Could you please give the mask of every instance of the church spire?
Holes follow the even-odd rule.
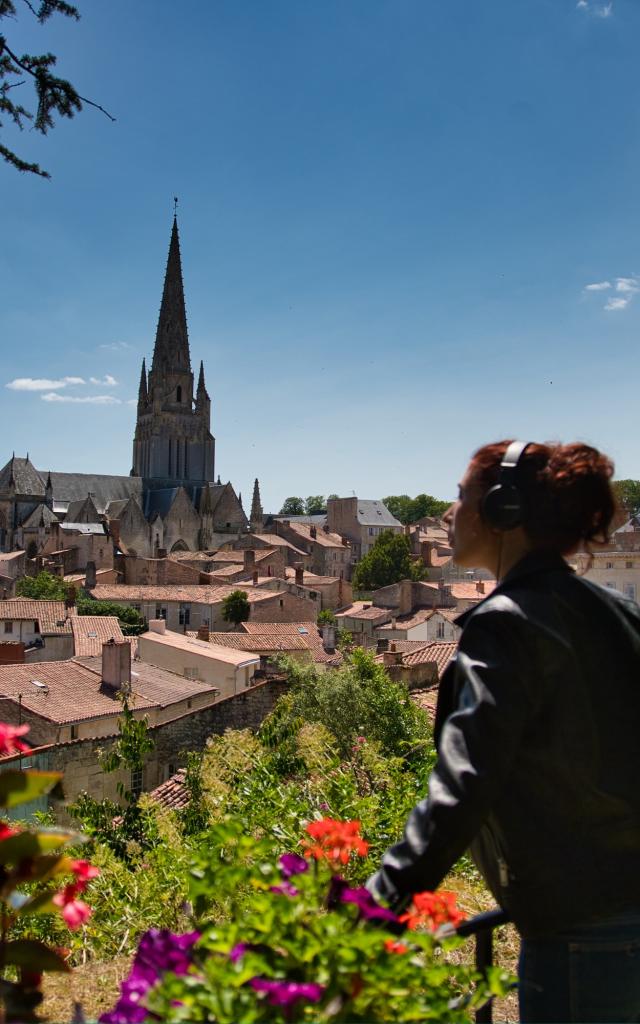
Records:
[[[145,359],[143,356],[141,371],[138,399],[138,407],[140,410],[144,410],[148,402],[147,376]]]
[[[158,322],[152,366],[152,370],[190,370],[190,360],[179,242],[177,220],[174,214],[170,245],[166,268],[162,300]]]
[[[250,516],[250,523],[251,529],[255,532],[261,532],[263,525],[263,510],[261,502],[258,479],[256,477],[254,484],[253,495]]]

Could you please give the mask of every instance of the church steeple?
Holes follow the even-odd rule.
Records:
[[[250,516],[250,527],[253,532],[261,532],[263,527],[263,509],[261,503],[258,478],[255,478],[252,501]]]
[[[152,365],[152,371],[164,370],[191,371],[190,358],[178,231],[176,215],[174,215],[172,231],[165,275],[163,292],[157,328]]]
[[[148,403],[148,399],[147,378],[145,358],[143,356],[138,398],[138,407],[139,411],[145,410]]]

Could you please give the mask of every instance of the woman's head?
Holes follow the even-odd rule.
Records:
[[[482,501],[488,490],[499,481],[501,462],[510,442],[503,441],[483,446],[474,453],[460,486],[460,496],[447,515],[456,561],[464,565],[487,565],[487,557],[495,556],[495,549],[507,538],[525,548],[547,549],[565,555],[576,550],[583,543],[606,541],[616,505],[609,481],[613,474],[613,463],[604,455],[586,444],[529,444],[518,462],[516,483],[523,500],[524,513],[522,526],[503,534],[491,527],[482,516]]]

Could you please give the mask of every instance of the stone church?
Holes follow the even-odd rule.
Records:
[[[215,548],[250,528],[240,501],[231,484],[215,478],[215,441],[210,428],[211,408],[202,361],[195,390],[189,347],[177,221],[174,217],[152,363],[148,372],[143,358],[140,380],[131,472],[127,477],[37,470],[29,459],[13,457],[0,471],[0,550],[26,549],[29,558],[38,555],[52,534],[61,538],[91,527],[104,533],[105,526],[121,552],[149,557],[165,552]]]

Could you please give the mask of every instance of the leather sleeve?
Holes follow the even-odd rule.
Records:
[[[475,837],[508,779],[532,708],[526,645],[517,617],[496,611],[473,615],[465,625],[453,671],[457,702],[442,728],[438,743],[438,760],[429,780],[428,797],[419,803],[410,814],[402,840],[387,851],[377,872],[366,882],[370,892],[397,908],[407,903],[411,893],[435,889]]]

